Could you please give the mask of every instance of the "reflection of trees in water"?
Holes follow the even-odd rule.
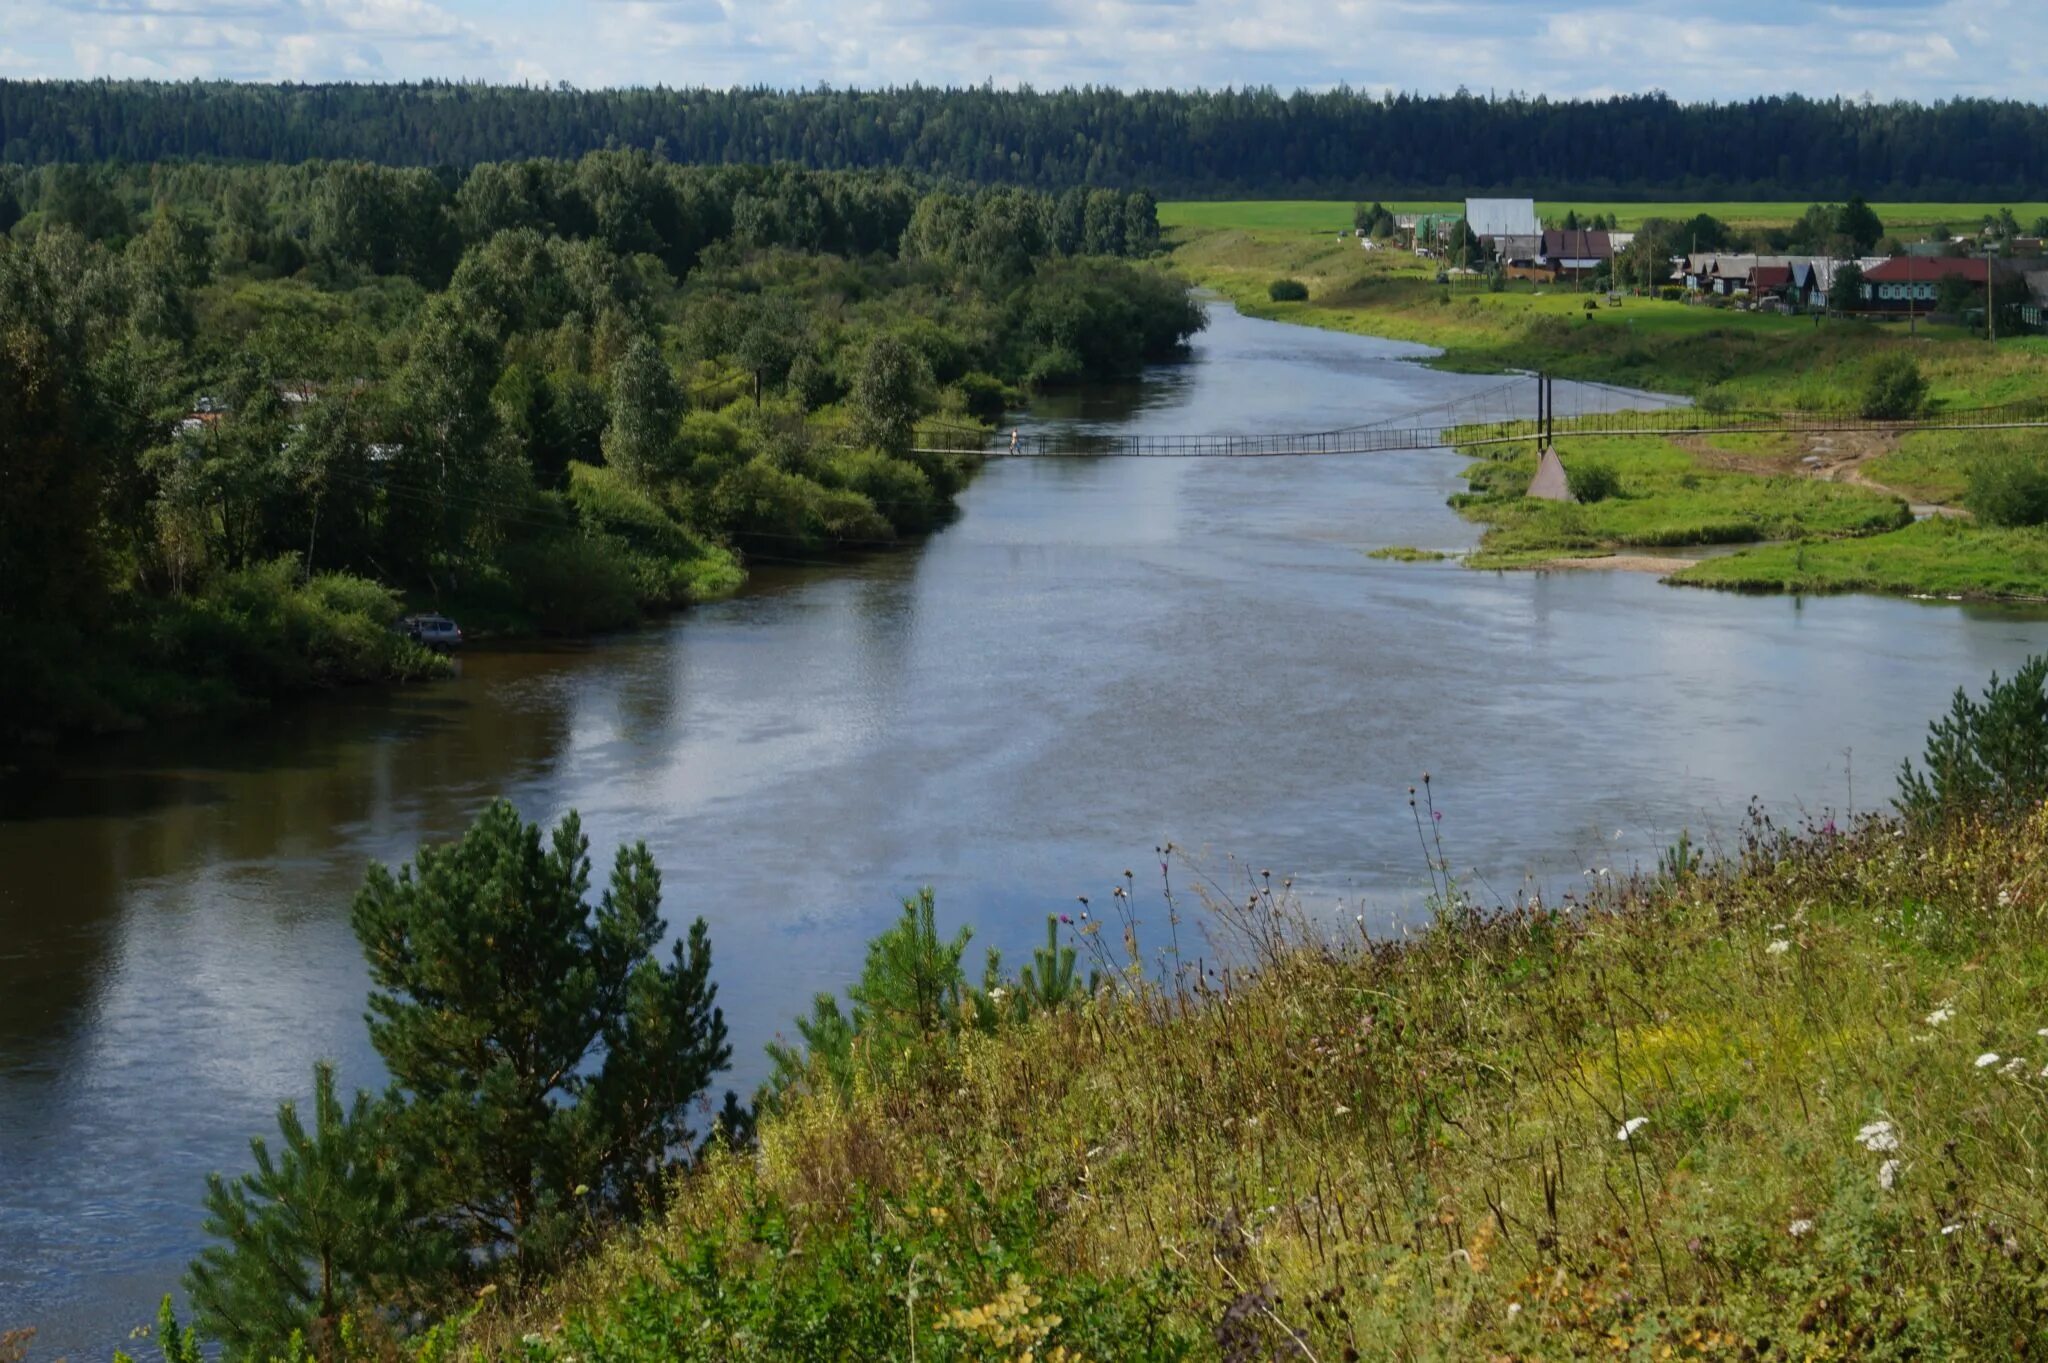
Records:
[[[9,868],[0,916],[10,958],[25,964],[0,992],[0,1062],[63,1065],[81,1018],[98,1014],[111,979],[109,955],[137,924],[127,916],[172,911],[227,917],[208,931],[224,952],[237,949],[233,918],[249,915],[252,929],[272,937],[279,925],[341,919],[367,859],[408,855],[419,840],[457,834],[484,799],[542,768],[563,745],[569,701],[589,654],[469,659],[470,678],[455,683],[364,697],[323,697],[231,732],[156,736],[68,754],[66,769],[23,777],[0,804],[0,864]],[[232,894],[219,890],[222,871],[236,873]]]

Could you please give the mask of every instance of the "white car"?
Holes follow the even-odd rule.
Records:
[[[436,614],[406,616],[400,623],[400,631],[413,640],[433,649],[446,651],[458,647],[463,641],[462,631],[456,623],[444,616]]]

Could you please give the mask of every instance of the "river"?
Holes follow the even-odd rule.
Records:
[[[88,749],[0,790],[0,1324],[41,1326],[34,1357],[105,1358],[152,1309],[198,1246],[203,1174],[246,1167],[248,1136],[272,1131],[275,1103],[308,1092],[313,1061],[335,1057],[346,1085],[379,1082],[360,1021],[366,979],[345,918],[364,865],[455,834],[495,794],[539,820],[580,809],[600,862],[619,839],[646,838],[664,872],[668,918],[707,917],[743,1090],[762,1077],[761,1045],[819,990],[844,986],[902,895],[933,884],[943,917],[1017,960],[1078,894],[1104,895],[1127,867],[1148,884],[1163,840],[1291,873],[1314,907],[1387,924],[1413,913],[1426,878],[1405,791],[1430,771],[1449,857],[1480,893],[1506,896],[1532,881],[1554,893],[1603,868],[1651,861],[1679,830],[1728,838],[1754,796],[1781,813],[1878,806],[1949,692],[2011,667],[2048,637],[2041,614],[1859,597],[1799,600],[1707,594],[1624,573],[1497,575],[1367,558],[1390,543],[1459,550],[1476,537],[1445,505],[1460,463],[1444,450],[1323,459],[997,461],[968,488],[958,520],[917,547],[835,567],[762,566],[745,594],[620,639],[473,650],[444,684],[326,697],[227,734],[142,737]],[[1033,420],[1166,433],[1328,429],[1487,391],[1500,383],[1414,365],[1421,348],[1246,319],[1217,304],[1191,358],[1133,384],[1044,405]]]

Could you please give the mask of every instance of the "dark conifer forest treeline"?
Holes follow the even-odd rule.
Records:
[[[2048,180],[2048,108],[2014,101],[1963,99],[1927,105],[1777,97],[1691,106],[1657,93],[1577,102],[1524,97],[1372,95],[1361,92],[1030,90],[907,88],[881,91],[641,89],[587,91],[445,83],[386,85],[0,81],[0,159],[17,163],[194,158],[294,162],[315,158],[451,167],[532,156],[571,157],[612,146],[658,150],[677,163],[794,163],[821,169],[887,168],[970,181],[1057,189],[1079,184],[1145,189],[1174,196],[1310,196],[1515,190],[1549,194],[1652,192],[1700,197],[2004,198]]]

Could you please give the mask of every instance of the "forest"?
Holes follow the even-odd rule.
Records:
[[[455,612],[470,630],[576,632],[617,627],[736,587],[747,564],[882,547],[941,523],[968,471],[955,459],[915,451],[921,421],[984,429],[1030,387],[1120,375],[1175,352],[1203,321],[1185,286],[1132,261],[1157,249],[1156,205],[1141,191],[945,190],[892,173],[744,167],[682,168],[635,150],[579,158],[478,164],[466,173],[343,162],[0,167],[0,619],[0,740],[117,728],[351,680],[428,675],[445,665],[392,630],[407,604]]]
[[[607,148],[638,148],[688,164],[790,163],[820,169],[874,168],[1052,190],[1090,184],[1196,198],[1428,196],[1515,191],[1545,196],[1735,198],[2005,199],[2048,178],[2048,108],[2019,102],[1961,98],[1928,105],[1781,96],[1718,104],[1684,104],[1658,93],[1585,100],[1465,93],[1437,96],[1346,90],[1284,94],[1268,87],[1188,92],[911,87],[882,90],[573,89],[450,83],[282,85],[211,82],[0,81],[0,162],[188,159],[289,162],[320,158],[456,168],[532,155],[568,158]]]

